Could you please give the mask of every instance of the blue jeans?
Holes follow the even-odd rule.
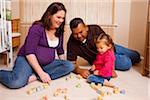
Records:
[[[32,68],[29,64],[25,57],[18,56],[16,59],[15,64],[12,70],[13,71],[10,71],[0,70],[0,83],[1,83],[9,88],[16,89],[16,88],[20,88],[26,85],[30,76],[34,73],[33,69]],[[53,62],[45,66],[42,66],[43,70],[49,74],[51,78],[52,79],[56,79],[70,73],[70,72],[74,70],[73,64],[71,62],[62,60],[54,60]]]
[[[116,59],[115,64],[115,69],[118,70],[123,70],[121,71],[129,70],[133,64],[137,63],[141,61],[140,56],[140,54],[136,51],[129,49],[119,45],[115,44],[115,55]]]
[[[101,83],[103,85],[105,79],[109,80],[108,81],[112,78],[110,77],[105,78],[100,76],[99,76],[92,74],[87,77],[87,82],[91,83],[92,82],[97,83],[95,84]]]

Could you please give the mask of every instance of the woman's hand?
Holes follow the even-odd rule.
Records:
[[[39,76],[41,80],[43,83],[48,83],[49,84],[51,80],[51,79],[48,73],[44,72],[42,72],[42,74],[41,72]]]
[[[36,54],[30,54],[26,56],[27,59],[30,64],[34,70],[39,76],[42,82],[47,83],[49,83],[51,80],[50,76],[45,72],[43,70],[41,66],[40,66],[38,61],[35,55]]]

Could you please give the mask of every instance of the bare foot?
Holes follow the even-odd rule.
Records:
[[[118,76],[115,70],[113,70],[112,74],[112,78],[117,78]]]
[[[114,88],[115,86],[107,80],[105,78],[103,85],[109,87]]]
[[[37,80],[37,77],[33,74],[29,77],[28,82],[28,84],[32,82]]]

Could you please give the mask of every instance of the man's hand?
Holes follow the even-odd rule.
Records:
[[[78,69],[78,73],[84,78],[87,78],[90,74],[89,70],[87,69]]]
[[[75,68],[74,71],[76,74],[80,74],[83,78],[87,78],[90,74],[90,71],[87,69],[83,69],[79,68],[79,67],[76,61],[72,61],[72,63],[73,63]]]

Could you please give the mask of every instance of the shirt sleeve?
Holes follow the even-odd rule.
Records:
[[[25,41],[25,55],[31,54],[35,54],[36,49],[38,45],[40,38],[40,34],[43,34],[39,31],[39,27],[36,25],[34,25],[30,27],[28,34]]]
[[[99,65],[103,63],[103,60],[99,54],[98,55],[97,53],[96,58],[93,63],[95,65]]]
[[[77,49],[73,43],[75,42],[73,41],[72,37],[70,37],[67,44],[67,60],[74,61],[76,61],[77,57],[77,54],[76,49]]]
[[[95,69],[98,70],[100,70],[102,67],[104,58],[103,60],[101,56],[99,55],[101,54],[97,54],[96,58],[93,63],[95,65]]]
[[[59,39],[59,45],[57,49],[57,54],[59,55],[64,54],[63,43],[63,35],[61,35]]]
[[[97,36],[98,36],[102,33],[105,33],[101,27],[97,25],[96,25],[95,29],[96,33],[95,31],[96,35]]]

